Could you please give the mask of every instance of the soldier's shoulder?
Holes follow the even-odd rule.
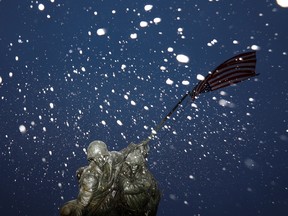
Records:
[[[117,151],[111,151],[110,153],[110,157],[113,163],[116,164],[120,163],[122,162],[124,158],[123,154]]]

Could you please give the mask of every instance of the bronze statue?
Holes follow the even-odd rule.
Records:
[[[132,144],[119,152],[114,151],[109,152],[105,143],[101,141],[94,141],[89,144],[87,151],[87,158],[89,162],[88,166],[79,168],[76,173],[79,184],[79,193],[76,200],[72,200],[64,204],[60,211],[60,216],[121,216],[127,215],[136,216],[147,215],[151,216],[156,215],[158,204],[160,200],[160,193],[157,186],[157,183],[152,175],[147,169],[144,158],[147,156],[149,148],[145,142],[138,145]]]
[[[160,200],[160,192],[156,181],[153,176],[149,171],[146,166],[144,157],[140,150],[135,150],[128,155],[119,174],[118,180],[119,194],[117,206],[119,215],[124,216],[155,216],[157,213],[158,204]]]

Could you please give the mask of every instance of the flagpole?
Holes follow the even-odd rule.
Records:
[[[192,91],[188,91],[190,92],[186,92],[178,102],[173,108],[161,121],[158,125],[156,125],[155,129],[153,129],[150,135],[143,141],[141,143],[145,144],[149,142],[150,140],[154,138],[157,133],[162,127],[164,124],[177,109],[184,100],[185,100],[188,95],[192,95],[191,94]]]

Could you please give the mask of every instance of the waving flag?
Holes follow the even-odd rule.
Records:
[[[255,70],[256,64],[256,51],[249,52],[243,53],[229,59],[217,67],[205,77],[205,79],[199,82],[190,93],[193,100],[201,93],[212,91],[234,84],[238,83],[249,78],[256,76]]]
[[[173,108],[161,121],[155,128],[151,135],[143,142],[145,143],[149,142],[150,139],[154,137],[157,132],[161,129],[164,124],[177,109],[187,96],[191,96],[194,101],[199,94],[212,91],[232,85],[253,77],[257,75],[255,71],[256,65],[256,51],[251,51],[237,55],[229,59],[221,64],[217,67],[195,86],[192,91],[190,91],[183,95],[183,96]]]

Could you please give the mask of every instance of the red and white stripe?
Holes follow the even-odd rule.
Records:
[[[192,99],[194,99],[201,93],[212,91],[234,84],[242,81],[248,79],[257,75],[255,71],[256,65],[256,51],[251,51],[253,52],[248,52],[240,54],[229,59],[220,65],[206,76],[204,80],[200,81],[191,92]]]

